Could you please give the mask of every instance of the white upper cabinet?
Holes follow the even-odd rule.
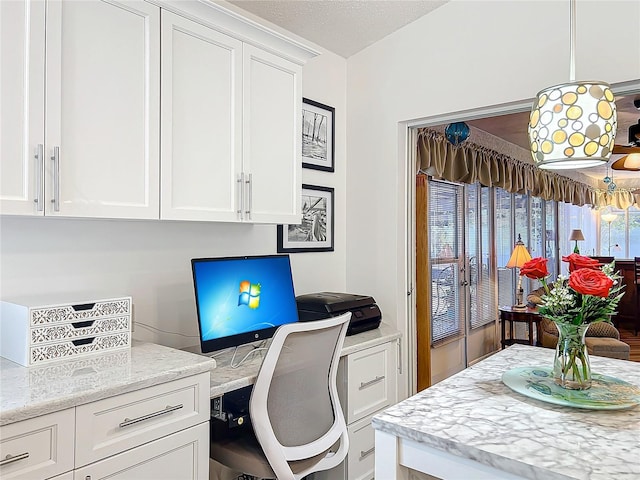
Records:
[[[47,174],[45,178],[46,214],[66,216],[123,218],[159,218],[159,64],[160,40],[160,9],[142,0],[111,1],[49,1],[47,14],[46,133],[45,161]]]
[[[45,1],[30,2],[16,1],[0,1],[0,173],[0,214],[44,215],[43,183],[44,135]]]
[[[300,202],[301,192],[301,153],[302,67],[270,53],[249,45],[244,45],[243,96],[244,127],[243,132],[243,167],[246,190],[244,213],[247,219],[254,222],[298,224],[301,220]]]
[[[237,181],[242,173],[242,148],[241,141],[242,119],[242,92],[238,84],[242,68],[242,42],[172,13],[162,11],[162,27],[161,172],[161,219],[239,221],[241,185]]]
[[[159,8],[141,0],[125,1],[36,1],[0,2],[2,29],[2,73],[1,102],[2,135],[0,165],[2,175],[1,212],[5,214],[124,218],[158,218],[159,206]]]
[[[296,223],[300,222],[302,63],[318,53],[215,3],[162,0],[42,0],[0,1],[0,33],[2,44],[0,63],[0,214],[109,218],[157,219],[271,223]]]
[[[161,218],[170,219],[270,223],[300,223],[301,168],[301,65],[235,39],[195,22],[163,11],[162,34],[162,85]]]

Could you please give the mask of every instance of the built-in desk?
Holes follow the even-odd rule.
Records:
[[[341,480],[360,479],[365,480],[374,478],[374,433],[371,424],[372,416],[389,406],[397,403],[397,377],[401,368],[399,358],[400,353],[398,340],[401,335],[396,329],[382,322],[379,328],[346,337],[341,354],[337,378],[338,392],[349,434],[350,444],[347,458],[337,468],[315,474],[316,480]],[[264,351],[259,351],[253,354],[237,368],[232,368],[230,364],[233,353],[230,349],[214,356],[217,367],[211,372],[211,398],[223,396],[224,404],[224,394],[253,384],[264,356]],[[250,351],[249,347],[243,345],[238,351],[234,362],[238,362]]]
[[[232,348],[219,354],[213,354],[217,365],[211,373],[211,386],[210,397],[214,398],[228,392],[253,384],[263,359],[263,352],[255,352],[243,362],[240,367],[232,368],[230,364],[233,353]],[[342,357],[373,347],[395,341],[400,337],[400,333],[392,327],[382,322],[379,328],[346,337],[341,354]],[[250,351],[250,347],[244,346],[239,349],[234,362],[238,363],[244,355]]]
[[[409,469],[420,471],[444,480],[453,479],[495,480],[500,479],[542,479],[637,480],[640,476],[640,406],[625,410],[586,410],[554,405],[526,397],[509,389],[501,380],[503,372],[521,366],[552,366],[554,350],[517,344],[507,348],[443,381],[385,410],[373,418],[376,440],[376,478],[404,480],[410,478]],[[640,363],[595,356],[590,356],[593,372],[616,377],[636,385],[640,385]]]
[[[0,458],[21,456],[25,458],[0,465],[0,476],[11,478],[23,469],[34,473],[29,478],[46,478],[63,473],[81,478],[99,478],[103,474],[116,472],[123,468],[131,468],[135,478],[159,478],[162,471],[173,478],[204,480],[207,476],[209,444],[209,400],[254,383],[262,360],[261,353],[252,356],[238,368],[230,368],[231,350],[213,358],[150,343],[135,342],[131,348],[28,368],[0,357]],[[370,420],[372,415],[397,401],[397,379],[400,332],[383,323],[380,328],[345,338],[338,376],[339,390],[349,429],[352,447],[366,455],[351,455],[344,464],[319,478],[373,478],[373,433]],[[99,428],[90,423],[99,416],[116,422],[103,432],[105,436],[120,435],[118,441],[104,439]],[[46,432],[48,440],[34,445],[27,435],[36,435],[41,440]],[[243,346],[238,354],[244,355],[249,349]],[[186,471],[194,465],[199,466],[193,471]],[[98,426],[108,425],[102,419]]]

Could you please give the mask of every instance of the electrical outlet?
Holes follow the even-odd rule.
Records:
[[[131,332],[133,333],[135,330],[135,306],[133,303],[131,306]]]

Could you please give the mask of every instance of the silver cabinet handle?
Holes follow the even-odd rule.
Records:
[[[44,158],[44,148],[43,144],[38,144],[35,157],[36,161],[36,196],[34,202],[36,205],[36,210],[39,212],[43,211],[42,195],[43,193],[43,182]]]
[[[361,460],[375,452],[375,447],[373,447],[365,451],[360,451],[360,455],[359,459]]]
[[[247,219],[251,219],[252,201],[252,175],[253,174],[249,173],[245,182],[245,184],[247,188],[247,207],[245,211]]]
[[[360,385],[359,389],[361,390],[365,388],[381,381],[385,379],[385,378],[384,374],[383,376],[377,376],[373,379],[369,381],[365,382],[361,382]]]
[[[131,425],[137,423],[159,416],[164,415],[177,410],[183,408],[183,404],[177,404],[179,405],[171,406],[167,405],[165,409],[156,412],[132,419],[126,418],[119,425],[120,429]]]
[[[239,219],[242,220],[243,216],[243,211],[244,207],[243,203],[244,197],[243,193],[244,181],[244,173],[240,173],[237,180],[238,198],[238,205],[237,214]]]
[[[0,466],[2,466],[21,460],[28,458],[30,454],[27,452],[13,456],[9,454],[7,454],[5,458],[1,460],[0,461]]]
[[[60,173],[59,150],[59,146],[55,146],[53,150],[53,154],[50,159],[54,162],[53,172],[54,170],[54,185],[53,198],[50,200],[54,207],[54,211],[59,211],[60,179]]]

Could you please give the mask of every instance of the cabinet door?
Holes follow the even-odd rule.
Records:
[[[43,215],[43,192],[44,95],[45,6],[43,1],[0,1],[0,8],[0,144],[0,214]]]
[[[300,224],[301,220],[300,207],[301,185],[301,116],[302,100],[301,87],[302,67],[280,57],[245,44],[244,48],[243,89],[243,156],[245,180],[245,218],[251,222]]]
[[[161,191],[161,219],[239,221],[240,193],[242,113],[241,108],[242,42],[206,27],[163,10],[162,15],[162,104]]]
[[[28,419],[0,427],[0,477],[4,480],[27,480],[48,478],[66,471],[72,471],[74,464],[74,408],[65,410]]]
[[[46,38],[46,67],[47,71],[46,94],[46,215],[119,218],[159,218],[159,69],[160,17],[159,8],[141,0],[108,0],[69,1],[51,0],[48,4]]]
[[[146,444],[76,470],[74,474],[74,480],[98,479],[121,480],[207,480],[209,476],[209,428],[206,422]]]

